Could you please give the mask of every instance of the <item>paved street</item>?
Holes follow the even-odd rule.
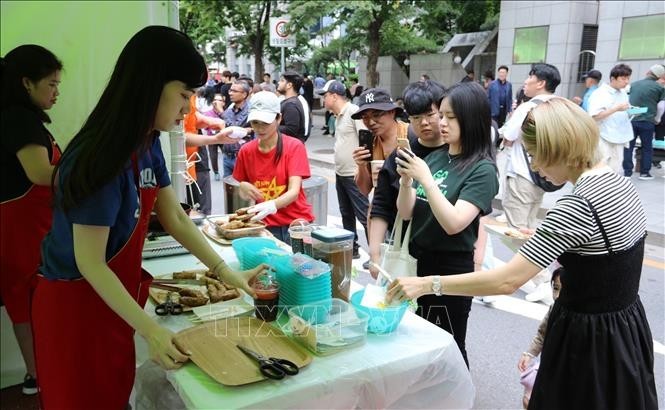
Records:
[[[520,290],[513,295],[500,297],[492,306],[474,302],[471,312],[467,337],[467,347],[472,375],[477,392],[474,409],[515,409],[521,407],[522,387],[519,383],[519,373],[516,367],[520,355],[528,346],[547,307],[543,304],[524,301],[524,292]],[[651,181],[643,181],[633,178],[647,211],[649,232],[640,290],[640,296],[645,307],[653,335],[655,350],[655,371],[660,407],[665,409],[663,393],[665,389],[664,379],[665,331],[665,284],[664,280],[665,262],[663,243],[663,205],[665,201],[665,171],[655,169],[651,171],[656,178]],[[313,135],[306,143],[313,175],[319,175],[328,179],[328,225],[342,226],[335,192],[332,160],[333,138],[322,135],[323,115],[314,115]],[[223,213],[223,189],[222,182],[213,181],[213,213]],[[495,263],[504,263],[512,257],[513,253],[498,241],[493,240]],[[368,258],[364,255],[353,263],[360,273],[357,280],[362,283],[370,280],[369,275],[362,271],[361,263]],[[547,194],[543,204],[544,208],[550,208],[562,193]]]

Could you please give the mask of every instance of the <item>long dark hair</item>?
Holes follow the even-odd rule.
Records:
[[[491,136],[491,115],[490,106],[485,91],[482,86],[474,82],[453,84],[446,92],[445,96],[459,123],[460,131],[461,155],[456,164],[457,169],[463,170],[482,159],[486,159],[495,162],[495,156]]]
[[[31,82],[36,83],[57,71],[62,70],[63,66],[60,60],[49,50],[39,45],[28,44],[16,47],[0,59],[0,73],[2,84],[0,105],[3,110],[11,106],[22,106],[36,113],[42,122],[51,123],[49,116],[40,108],[33,103],[23,83],[23,78],[28,78]]]
[[[153,128],[163,87],[170,81],[183,81],[191,90],[205,84],[208,74],[206,64],[188,36],[177,30],[162,26],[150,26],[141,30],[132,37],[121,52],[109,81],[98,102],[81,129],[74,137],[64,153],[60,164],[64,164],[71,156],[71,170],[62,182],[62,208],[66,211],[76,206],[84,199],[109,182],[125,169],[133,153],[148,149],[158,134]]]

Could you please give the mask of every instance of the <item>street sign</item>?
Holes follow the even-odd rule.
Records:
[[[296,38],[295,34],[288,33],[286,30],[286,26],[290,20],[290,17],[286,16],[283,16],[275,18],[270,18],[270,47],[296,47]]]

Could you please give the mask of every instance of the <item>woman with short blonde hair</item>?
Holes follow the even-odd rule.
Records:
[[[578,106],[563,98],[557,97],[551,99],[538,111],[533,110],[527,114],[522,127],[522,138],[525,149],[532,155],[531,167],[547,166],[558,163],[565,164],[570,167],[581,170],[591,167],[599,161],[600,157],[597,153],[597,147],[599,139],[599,130],[595,121],[590,117]],[[534,126],[538,123],[538,129]]]
[[[406,300],[430,294],[477,296],[514,293],[523,284],[557,259],[564,268],[561,278],[562,290],[551,311],[541,357],[541,361],[528,408],[576,409],[597,408],[619,408],[650,409],[658,407],[654,376],[654,360],[652,336],[643,306],[638,295],[646,232],[646,217],[636,190],[630,180],[615,173],[604,163],[596,160],[595,149],[598,142],[598,131],[595,124],[583,110],[568,100],[555,97],[535,107],[527,117],[523,127],[525,148],[533,154],[533,163],[541,175],[557,185],[568,181],[574,184],[572,193],[561,197],[532,236],[506,265],[487,271],[453,275],[401,278],[396,279],[388,292],[388,299]]]

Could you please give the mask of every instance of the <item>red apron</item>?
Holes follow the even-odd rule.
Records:
[[[30,319],[30,300],[35,283],[37,270],[40,263],[41,242],[50,229],[52,222],[52,191],[51,186],[42,186],[33,184],[23,196],[3,202],[0,206],[0,277],[0,293],[7,310],[9,316],[14,324],[28,323]],[[49,135],[52,146],[51,165],[57,164],[62,153],[53,138]]]
[[[48,280],[39,275],[33,303],[33,328],[38,379],[42,409],[125,409],[128,403],[135,376],[134,330],[107,305],[85,279],[71,280]],[[150,215],[154,205],[159,187],[140,188],[138,182],[138,167],[135,157],[133,159],[136,180],[139,193],[140,215],[135,228],[125,245],[108,261],[108,265],[139,305],[144,306],[148,294],[147,289],[152,279],[141,267],[143,247]]]

